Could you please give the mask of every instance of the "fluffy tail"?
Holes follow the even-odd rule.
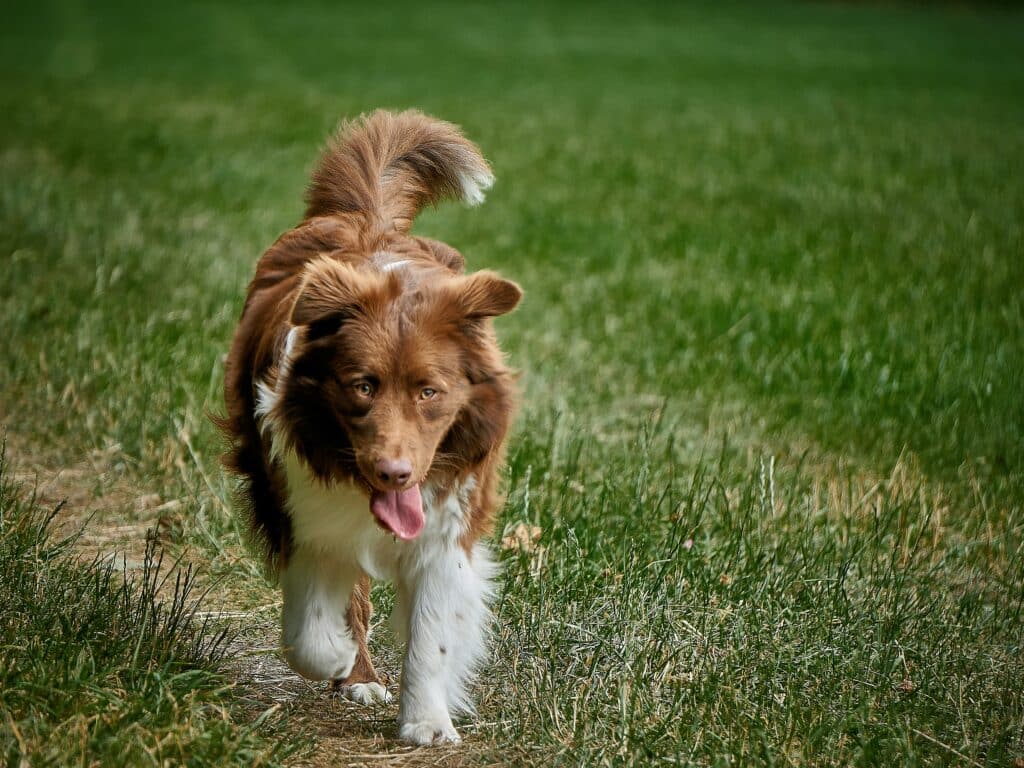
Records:
[[[325,150],[313,175],[307,194],[307,217],[340,214],[363,214],[370,232],[408,231],[422,206],[450,198],[477,204],[483,201],[484,193],[493,183],[493,174],[477,147],[463,136],[457,127],[412,110],[396,113],[381,110],[342,125]]]

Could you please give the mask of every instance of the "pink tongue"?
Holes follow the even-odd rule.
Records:
[[[370,500],[371,512],[380,523],[398,537],[405,540],[413,539],[422,531],[425,521],[420,490],[418,484],[407,490],[383,492],[374,490]]]

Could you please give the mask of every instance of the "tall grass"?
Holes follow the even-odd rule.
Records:
[[[41,510],[29,491],[12,483],[4,457],[0,454],[0,700],[0,754],[5,765],[277,765],[306,746],[300,735],[282,736],[282,715],[271,710],[258,714],[242,712],[222,665],[229,630],[196,617],[199,600],[193,570],[166,566],[163,554],[150,545],[140,572],[128,575],[113,556],[85,561],[75,556],[74,538],[53,537],[51,525],[58,510]]]

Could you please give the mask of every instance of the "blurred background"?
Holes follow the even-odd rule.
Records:
[[[725,400],[753,398],[771,420],[790,420],[832,449],[875,452],[893,461],[905,445],[947,471],[968,460],[1020,470],[1020,323],[1022,36],[1019,12],[981,5],[923,6],[838,4],[524,5],[513,8],[437,3],[354,9],[335,4],[172,4],[149,7],[39,3],[14,9],[3,33],[4,235],[12,290],[44,304],[52,290],[75,309],[49,322],[81,334],[141,323],[149,333],[176,338],[185,330],[161,318],[178,310],[225,347],[251,265],[266,246],[301,216],[303,187],[317,151],[339,119],[378,107],[416,107],[462,125],[493,163],[499,180],[487,208],[470,214],[451,206],[423,220],[419,231],[454,241],[475,268],[499,268],[525,284],[530,298],[511,330],[515,364],[531,369],[526,382],[567,412],[587,411],[600,422],[668,399],[704,418]],[[54,346],[20,311],[5,318],[22,359]],[[131,359],[76,376],[76,386],[110,392]],[[151,297],[110,316],[103,293],[116,269],[121,291]],[[210,372],[193,339],[179,349],[178,371],[194,379]],[[158,419],[202,394],[180,381]],[[135,426],[116,439],[141,456],[148,432]],[[33,389],[38,371],[8,369],[8,384]],[[50,373],[50,388],[62,392],[74,358]],[[105,255],[111,238],[125,242],[131,260]]]

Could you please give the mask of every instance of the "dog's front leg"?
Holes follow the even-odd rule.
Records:
[[[467,690],[470,675],[485,653],[488,615],[487,599],[491,591],[490,578],[494,570],[487,550],[478,545],[469,556],[455,541],[436,550],[429,559],[420,560],[412,571],[400,576],[395,621],[408,641],[402,672],[398,736],[404,741],[416,744],[461,741],[451,719],[452,714],[473,711]]]
[[[346,617],[354,588],[360,574],[357,565],[344,563],[327,551],[300,546],[293,551],[280,577],[283,596],[282,621],[282,648],[289,666],[304,677],[314,680],[342,680],[351,672],[358,650],[358,644],[352,633]]]

